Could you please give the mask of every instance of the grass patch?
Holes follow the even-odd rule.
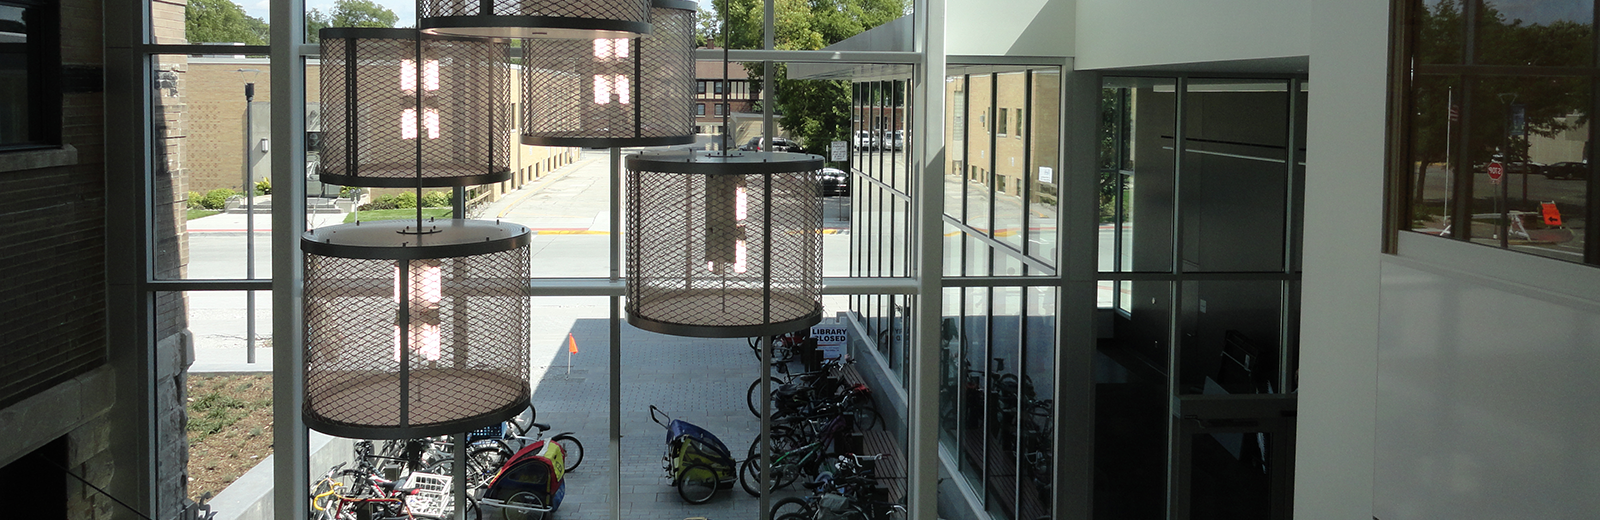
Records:
[[[270,414],[272,400],[269,382],[264,389],[258,386],[258,376],[224,376],[209,378],[198,378],[190,386],[189,412],[187,430],[191,443],[204,441],[208,437],[231,427],[250,414],[263,410]]]
[[[214,495],[248,471],[272,452],[271,426],[272,422],[272,377],[268,374],[243,374],[226,376],[189,377],[187,382],[188,402],[187,436],[189,443],[189,458],[187,462],[190,498],[197,498],[208,493]]]
[[[223,212],[220,210],[202,209],[190,208],[192,209],[187,209],[186,220],[192,220],[221,213]]]
[[[369,210],[353,212],[346,215],[343,223],[352,223],[356,221],[358,216],[360,221],[401,220],[414,220],[416,216],[416,208],[404,209]],[[423,218],[450,218],[452,212],[451,208],[423,208]]]

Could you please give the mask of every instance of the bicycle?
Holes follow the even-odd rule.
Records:
[[[832,396],[842,386],[842,382],[831,373],[855,361],[846,356],[839,359],[825,361],[820,370],[790,374],[786,365],[779,367],[779,374],[784,377],[765,376],[770,382],[774,416],[788,413],[818,398]],[[760,387],[763,379],[758,377],[747,389],[747,407],[754,416],[760,417]]]
[[[773,349],[772,363],[777,364],[790,362],[809,334],[808,328],[801,330],[774,336],[771,345]],[[762,356],[761,344],[767,340],[765,336],[747,337],[747,343],[758,359]]]
[[[371,518],[418,518],[440,520],[453,517],[454,507],[450,476],[419,472],[413,472],[403,480],[386,479],[377,475],[372,467],[363,465],[355,469],[344,469],[342,463],[335,466],[312,487],[310,517],[319,520],[353,520],[361,516],[357,509],[365,508]],[[475,516],[476,502],[469,496],[467,500],[467,511]]]
[[[826,494],[842,495],[862,500],[866,499],[876,483],[875,474],[875,463],[884,455],[862,456],[853,454],[839,455],[832,472],[821,474],[812,482],[804,484],[813,493],[803,497],[786,497],[773,503],[769,516],[773,520],[794,516],[800,518],[810,519],[815,517],[821,500]]]

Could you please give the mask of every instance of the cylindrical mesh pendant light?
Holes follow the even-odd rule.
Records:
[[[654,30],[649,38],[577,40],[523,39],[522,143],[530,145],[588,147],[652,146],[692,143],[695,137],[695,66],[693,58],[696,3],[678,0],[656,0],[649,13]]]
[[[570,39],[627,38],[650,34],[649,0],[418,0],[419,28],[430,34],[499,38],[547,38]]]
[[[782,153],[732,152],[727,154],[679,151],[628,156],[627,276],[628,322],[638,328],[667,334],[701,337],[742,337],[781,334],[817,324],[821,316],[821,234],[822,206],[818,174],[824,162],[820,156]]]
[[[485,39],[453,38],[420,35],[415,29],[360,28],[330,28],[319,31],[321,47],[321,103],[323,110],[323,141],[321,180],[328,184],[374,187],[433,187],[481,185],[510,179],[511,130],[509,44]]]
[[[331,226],[306,232],[300,243],[305,256],[304,317],[306,356],[304,418],[310,428],[337,436],[373,439],[403,439],[470,431],[499,422],[526,408],[529,401],[529,303],[524,291],[529,281],[530,232],[522,226],[460,219],[423,223],[419,233],[416,220],[383,221]]]

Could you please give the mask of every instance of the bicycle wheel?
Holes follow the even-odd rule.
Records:
[[[778,517],[774,520],[812,520],[813,514],[792,514],[786,514]]]
[[[861,431],[871,430],[883,426],[885,422],[882,417],[880,412],[876,410],[875,406],[868,404],[862,404],[856,406],[848,412],[851,416],[855,429]]]
[[[701,504],[711,500],[718,486],[718,477],[713,469],[703,464],[690,464],[682,470],[676,483],[677,490],[681,498],[690,504]]]
[[[756,417],[760,417],[760,412],[761,402],[759,396],[762,378],[758,378],[752,382],[747,392],[747,405],[750,412]],[[783,383],[775,377],[766,378],[771,382],[770,386],[774,391]]]
[[[550,439],[563,449],[565,466],[565,471],[568,472],[574,471],[583,461],[584,453],[583,447],[576,437],[570,434],[560,434]]]
[[[524,491],[517,493],[506,499],[505,503],[508,505],[532,508],[543,508],[544,506],[541,499],[533,493]],[[529,512],[515,509],[505,508],[501,508],[499,518],[495,518],[490,520],[519,520],[532,516]]]
[[[771,448],[773,454],[781,454],[804,446],[806,443],[802,438],[800,433],[792,428],[786,426],[776,425],[772,429],[769,435],[772,439]],[[761,437],[756,437],[747,451],[747,458],[755,458],[758,454]]]
[[[758,491],[761,465],[757,462],[759,458],[750,458],[741,463],[739,478],[741,486],[745,491],[753,496],[761,496]],[[771,480],[769,489],[780,489],[793,483],[797,476],[797,470],[790,465],[780,464],[772,469],[770,476]]]
[[[771,513],[769,517],[775,520],[781,520],[787,517],[796,516],[799,518],[810,519],[814,516],[814,511],[811,504],[807,499],[799,497],[787,497],[774,502],[771,507]]]
[[[468,481],[471,487],[476,487],[484,485],[497,474],[504,464],[513,454],[508,448],[498,447],[480,447],[469,452]]]
[[[742,462],[739,467],[739,481],[742,488],[750,495],[759,497],[762,494],[757,490],[759,483],[759,466],[756,466],[756,458],[749,458]]]
[[[774,348],[772,361],[775,363],[786,363],[791,361],[795,355],[795,350],[788,341],[782,338],[778,338],[773,343]]]

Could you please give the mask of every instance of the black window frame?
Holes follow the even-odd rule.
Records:
[[[705,103],[696,103],[696,116],[705,116],[706,112]]]
[[[1465,33],[1478,31],[1477,8],[1463,10],[1459,27],[1445,27],[1458,37],[1459,54],[1431,63],[1418,57],[1426,53],[1418,33],[1426,21],[1426,0],[1394,0],[1391,5],[1391,25],[1388,73],[1390,83],[1387,116],[1384,231],[1382,253],[1399,255],[1399,237],[1402,231],[1425,235],[1414,228],[1413,217],[1416,211],[1418,192],[1409,164],[1413,156],[1413,131],[1417,125],[1419,101],[1416,97],[1418,78],[1427,76],[1448,78],[1461,82],[1473,82],[1485,79],[1528,78],[1553,79],[1575,77],[1589,78],[1592,83],[1587,96],[1591,113],[1600,113],[1600,18],[1590,25],[1588,42],[1594,49],[1583,64],[1545,65],[1509,65],[1478,62],[1478,53],[1496,42],[1467,38]],[[1476,241],[1469,225],[1466,233],[1454,233],[1440,238],[1526,255],[1591,266],[1600,266],[1600,227],[1588,226],[1586,222],[1600,222],[1600,175],[1593,173],[1600,163],[1595,157],[1600,134],[1591,122],[1582,161],[1589,165],[1590,172],[1584,176],[1585,208],[1575,216],[1586,221],[1582,259],[1566,259],[1543,255],[1510,247],[1506,238],[1498,245]],[[1457,182],[1451,188],[1447,206],[1453,215],[1473,214],[1474,185],[1484,181]],[[1472,152],[1462,141],[1478,139],[1452,134],[1445,137],[1455,148],[1449,153],[1458,164],[1475,162],[1461,159]],[[1463,95],[1462,101],[1452,101],[1458,110],[1456,118],[1471,120],[1474,109],[1469,96]],[[1480,172],[1474,167],[1470,179]],[[1480,115],[1495,118],[1499,113]]]
[[[1,45],[15,45],[21,47],[27,59],[28,82],[27,111],[29,119],[27,126],[28,136],[26,140],[0,144],[0,152],[4,152],[59,147],[62,143],[62,106],[59,2],[32,0],[0,0],[0,5],[24,9],[28,18],[27,43]]]

